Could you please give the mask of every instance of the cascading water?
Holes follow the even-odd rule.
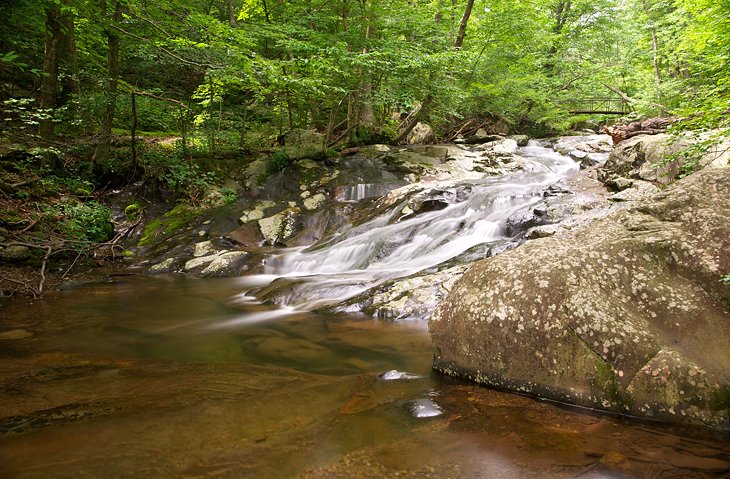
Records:
[[[340,303],[388,280],[410,276],[453,259],[477,245],[507,239],[504,228],[507,218],[519,211],[530,207],[540,201],[546,188],[579,168],[575,161],[533,141],[526,147],[521,148],[514,154],[522,166],[521,171],[507,175],[460,182],[444,182],[412,192],[385,212],[336,236],[323,239],[310,247],[288,249],[268,261],[265,275],[247,277],[242,280],[249,288],[262,288],[258,293],[299,310],[311,310]],[[442,192],[438,210],[417,213],[410,210],[410,203],[420,195],[429,201],[429,192]],[[245,294],[241,298],[253,299]]]

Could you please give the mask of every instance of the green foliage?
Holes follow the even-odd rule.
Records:
[[[111,221],[111,210],[106,206],[95,201],[91,201],[86,203],[62,203],[56,206],[57,213],[61,215],[63,219],[60,223],[60,229],[69,240],[85,242],[103,242],[111,238],[114,230]]]
[[[272,174],[283,170],[291,164],[291,160],[289,156],[285,151],[281,150],[276,150],[271,156],[267,164],[267,173]]]
[[[172,192],[180,197],[189,199],[195,203],[199,203],[211,188],[220,181],[219,175],[212,171],[206,170],[191,160],[183,159],[179,151],[154,148],[145,152],[142,159],[142,164],[148,176],[160,179]]]
[[[464,2],[395,0],[360,2],[238,2],[231,21],[224,2],[125,0],[119,60],[122,67],[116,97],[108,93],[107,52],[110,12],[103,13],[99,3],[76,0],[56,2],[62,14],[73,17],[77,57],[59,59],[58,107],[43,112],[27,95],[38,88],[38,74],[43,67],[46,10],[27,0],[0,5],[6,24],[19,26],[5,35],[0,56],[0,82],[21,93],[2,104],[4,137],[11,138],[16,133],[35,135],[42,120],[52,119],[60,136],[72,137],[97,133],[112,101],[115,107],[114,132],[126,135],[132,127],[131,92],[137,90],[137,131],[163,131],[186,137],[188,146],[179,159],[202,153],[266,150],[277,136],[296,128],[313,129],[352,144],[397,138],[393,114],[411,112],[418,104],[428,103],[423,119],[438,128],[468,116],[500,118],[513,129],[567,130],[571,127],[564,101],[577,98],[616,95],[615,89],[632,98],[638,112],[649,116],[663,112],[690,115],[705,129],[728,124],[730,105],[730,39],[730,4],[711,0],[537,0],[529,2],[491,0],[473,9],[463,46],[454,49],[454,36],[464,11]],[[198,199],[213,180],[193,165],[170,158],[163,181],[182,196]],[[106,172],[129,176],[126,158],[117,158],[118,164]],[[277,158],[270,171],[281,171],[288,162]]]
[[[237,199],[238,197],[236,193],[236,191],[231,188],[227,187],[222,187],[224,188],[221,188],[222,199],[224,204],[230,204],[234,203]]]
[[[730,274],[726,274],[723,278],[720,279],[720,283],[721,282],[727,285],[730,285]]]

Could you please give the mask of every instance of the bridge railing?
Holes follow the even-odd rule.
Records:
[[[564,101],[571,114],[625,114],[630,113],[633,109],[628,101],[622,98],[595,97],[589,98],[579,98]]]

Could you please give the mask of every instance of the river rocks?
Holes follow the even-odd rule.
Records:
[[[406,142],[411,145],[418,144],[428,144],[433,143],[437,140],[432,128],[429,125],[424,123],[418,122],[411,132],[407,136]]]
[[[463,143],[468,144],[480,144],[497,141],[503,140],[506,138],[501,135],[493,135],[487,134],[485,130],[480,128],[470,137],[465,139]]]
[[[379,156],[384,153],[388,153],[392,149],[388,145],[380,144],[376,144],[374,145],[370,145],[359,148],[358,155],[368,158],[374,158]]]
[[[475,147],[473,151],[479,151],[483,152],[483,156],[500,157],[512,157],[510,156],[518,150],[518,144],[514,139],[501,138],[492,142]]]
[[[253,208],[247,211],[244,211],[239,219],[239,223],[244,224],[251,221],[256,221],[264,218],[266,210],[275,207],[275,202],[269,200],[265,200],[259,202],[255,204]]]
[[[642,201],[649,198],[661,190],[655,185],[646,181],[637,180],[632,182],[628,188],[624,188],[620,191],[608,197],[609,200],[617,202],[619,201],[623,202]],[[623,182],[619,181],[616,183],[620,186],[623,186]]]
[[[438,272],[396,280],[367,293],[371,298],[368,306],[363,310],[374,317],[391,320],[412,320],[428,318],[436,306],[448,293],[454,284],[468,268],[464,265],[458,265]]]
[[[609,135],[579,135],[577,136],[566,136],[555,139],[553,148],[563,155],[570,156],[572,152],[599,153],[611,153],[613,150],[613,144]]]
[[[476,263],[465,273],[433,315],[429,326],[436,348],[434,367],[439,371],[487,385],[569,403],[669,421],[699,423],[730,429],[728,414],[730,385],[730,288],[718,280],[730,271],[730,168],[701,171],[682,180],[638,205],[594,221],[568,236],[537,239],[505,254]]]
[[[467,269],[467,265],[462,264],[434,272],[389,281],[368,290],[338,305],[324,308],[323,312],[357,312],[361,311],[371,316],[386,320],[398,321],[427,319],[441,300],[446,296],[455,283]]]
[[[599,179],[607,183],[620,177],[652,181],[667,184],[675,179],[680,171],[681,159],[669,160],[670,156],[679,152],[686,147],[686,143],[679,143],[667,134],[659,134],[655,135],[642,135],[623,141],[616,146],[599,174]]]
[[[219,253],[216,253],[208,255],[194,258],[186,262],[183,268],[185,272],[191,272],[199,269],[210,264],[219,257]]]
[[[180,265],[180,261],[176,258],[172,257],[164,260],[152,266],[148,270],[148,274],[155,274],[170,273],[178,269]]]
[[[301,230],[301,209],[295,206],[290,207],[273,216],[261,219],[258,223],[265,244],[272,245],[280,245],[285,244],[287,240],[293,237],[297,232]]]
[[[469,188],[464,186],[449,188],[433,188],[419,192],[410,197],[401,212],[396,221],[403,221],[419,214],[440,210],[454,203],[464,201],[468,197]]]
[[[229,276],[238,272],[241,266],[249,256],[248,253],[241,251],[234,251],[230,252],[224,252],[218,255],[201,271],[201,275],[206,276]]]
[[[32,253],[28,247],[19,245],[12,245],[4,248],[0,247],[0,262],[11,263],[20,263],[24,262],[28,260],[32,257]]]
[[[213,246],[211,241],[205,241],[194,244],[194,251],[193,256],[197,258],[199,257],[208,256],[212,254],[216,253],[216,248]]]
[[[529,141],[529,137],[526,135],[512,135],[508,138],[513,140],[517,143],[519,147],[524,147],[528,145]]]
[[[545,191],[546,198],[529,208],[517,211],[508,218],[505,223],[505,234],[510,237],[515,238],[535,239],[540,237],[551,236],[558,231],[557,227],[551,226],[558,222],[567,223],[572,227],[605,213],[609,205],[592,195],[574,194],[568,190],[563,190],[561,186],[553,185]]]
[[[554,144],[553,148],[560,153],[570,157],[580,164],[581,169],[601,164],[607,161],[609,154],[613,149],[610,137],[607,135],[590,135],[588,136],[570,136],[562,137]]]
[[[325,195],[321,193],[318,193],[310,196],[308,195],[303,198],[303,205],[306,210],[311,211],[315,210],[319,208],[324,205],[327,199]]]

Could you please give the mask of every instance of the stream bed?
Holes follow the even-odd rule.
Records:
[[[0,299],[0,478],[157,477],[226,478],[710,478],[730,475],[730,443],[726,433],[676,428],[578,409],[456,382],[431,372],[433,349],[425,321],[448,283],[490,247],[515,240],[504,232],[512,219],[537,207],[555,183],[579,168],[573,160],[534,142],[509,159],[522,165],[514,174],[487,178],[474,170],[480,154],[463,148],[447,161],[464,165],[468,174],[445,182],[433,182],[352,228],[310,246],[277,250],[268,260],[263,274],[235,278],[197,279],[191,276],[122,274],[91,282],[67,284],[61,292],[43,300]],[[395,295],[395,321],[381,320],[358,312],[374,292],[386,296],[400,285],[402,297]],[[365,186],[344,197],[353,202],[377,187]]]
[[[626,420],[449,381],[431,373],[431,346],[425,323],[418,321],[392,323],[352,314],[322,315],[299,313],[282,316],[272,307],[235,301],[242,279],[204,280],[119,275],[100,282],[79,284],[47,300],[7,302],[0,305],[0,476],[7,478],[125,477],[378,478],[384,477],[495,478],[721,477],[728,472],[730,445],[725,436]]]

